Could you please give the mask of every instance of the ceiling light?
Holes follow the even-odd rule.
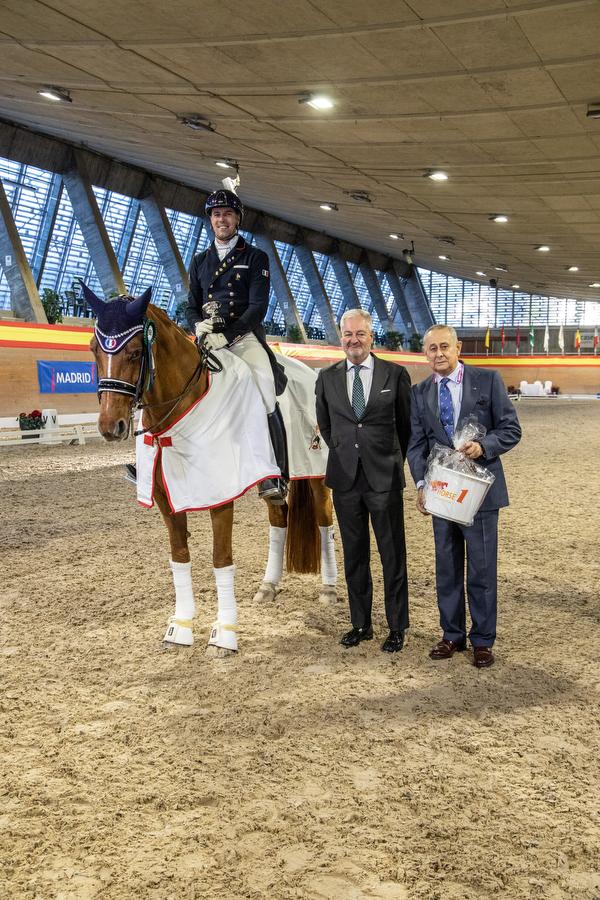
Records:
[[[600,118],[600,106],[596,104],[592,105],[589,105],[586,113],[586,117],[595,118]]]
[[[511,287],[514,290],[520,289],[520,285],[518,284],[512,284]]]
[[[178,117],[178,121],[184,126],[197,131],[206,131],[215,132],[215,126],[210,122],[201,116],[199,115],[190,115],[188,116],[184,116]]]
[[[395,233],[390,233],[388,237],[394,240],[399,240],[403,235]]]
[[[548,252],[550,251],[550,247],[546,245],[540,245],[535,247],[535,250],[541,252]]]
[[[56,102],[66,102],[71,103],[72,101],[69,91],[63,88],[55,86],[45,86],[36,92],[46,99]]]
[[[449,257],[446,255],[440,255],[437,257],[441,260],[449,260]]]
[[[308,93],[301,96],[298,100],[299,103],[308,105],[317,110],[328,110],[334,108],[334,103],[328,96],[321,94],[316,94]]]
[[[579,271],[579,267],[574,265],[567,267],[567,271],[571,272],[575,272]]]
[[[487,277],[487,273],[486,273],[482,271],[478,271],[477,270],[476,275],[483,277]]]
[[[508,222],[508,218],[506,215],[502,214],[492,214],[489,218],[493,221],[499,223],[506,223]]]
[[[437,170],[426,173],[426,177],[428,177],[432,180],[441,182],[448,180],[448,174],[440,170]]]
[[[322,203],[321,205],[320,203],[320,208],[326,211],[338,211],[338,205],[334,203]]]
[[[238,170],[239,166],[237,161],[232,159],[219,159],[221,160],[216,160],[215,165],[219,167],[228,169],[231,168]]]
[[[589,285],[589,287],[595,288],[599,288],[600,286],[600,282],[594,282]]]
[[[371,203],[372,201],[371,197],[368,192],[361,190],[351,192],[345,191],[343,192],[358,201],[361,202]]]
[[[506,266],[502,265],[497,265],[499,266],[494,266],[495,271],[506,272],[508,271],[508,268]]]

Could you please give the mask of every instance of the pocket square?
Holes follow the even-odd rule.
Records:
[[[383,389],[379,392],[382,393],[389,392],[392,390],[390,389]]]

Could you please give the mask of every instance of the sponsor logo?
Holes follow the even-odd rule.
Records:
[[[431,482],[430,483],[430,488],[436,495],[449,501],[454,501],[460,504],[463,502],[469,492],[469,489],[463,489],[459,492],[451,491],[447,490],[449,482],[436,480]]]

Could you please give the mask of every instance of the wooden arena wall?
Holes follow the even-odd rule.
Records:
[[[93,393],[49,394],[39,392],[36,361],[40,360],[91,361],[92,357],[88,347],[92,332],[90,328],[58,325],[52,326],[13,322],[0,322],[0,417],[7,417],[38,408],[55,408],[61,413],[94,412],[97,408],[97,399]],[[518,387],[520,381],[550,380],[559,386],[561,393],[600,394],[600,357],[589,354],[580,356],[482,356],[465,357],[465,361],[477,365],[495,368],[499,370],[507,386],[514,385]],[[318,344],[289,344],[274,340],[270,342],[274,350],[301,360],[316,369],[344,358],[341,348]],[[422,355],[406,352],[394,353],[378,349],[376,353],[380,357],[406,366],[414,383],[425,378],[429,371]]]

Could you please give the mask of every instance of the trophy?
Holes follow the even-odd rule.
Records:
[[[215,315],[219,309],[219,301],[209,301],[201,306],[206,318],[210,319],[213,325],[225,325],[225,320],[220,316]]]

